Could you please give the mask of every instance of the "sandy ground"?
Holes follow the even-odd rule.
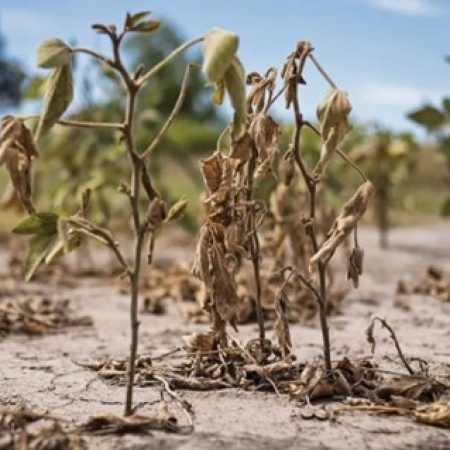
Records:
[[[194,433],[184,436],[156,433],[150,436],[89,437],[90,449],[218,449],[222,448],[255,449],[450,449],[450,430],[421,425],[405,417],[372,416],[365,413],[340,414],[336,423],[300,419],[298,405],[276,395],[235,390],[210,392],[184,392],[184,397],[193,404],[196,414]],[[52,414],[80,421],[97,411],[122,412],[124,388],[107,384],[75,363],[109,355],[119,358],[125,357],[128,351],[128,297],[119,294],[116,287],[83,279],[77,289],[62,289],[58,294],[70,298],[78,314],[88,314],[94,319],[94,327],[74,329],[58,334],[41,337],[11,336],[0,343],[0,403],[7,404],[23,402],[32,407],[48,409]],[[394,230],[390,236],[391,246],[387,251],[378,250],[376,233],[369,229],[361,229],[360,242],[366,253],[365,273],[359,290],[352,292],[344,302],[342,315],[330,318],[334,358],[366,354],[371,350],[365,339],[365,330],[372,314],[384,316],[395,329],[407,355],[423,357],[430,362],[432,371],[450,374],[450,305],[428,297],[415,295],[408,298],[410,312],[393,306],[395,286],[399,279],[418,280],[430,263],[450,270],[450,222],[426,227]],[[166,316],[142,316],[140,353],[158,354],[178,346],[181,337],[205,326],[187,324],[173,310]],[[301,362],[321,354],[321,339],[318,327],[294,325],[291,330],[295,352]],[[401,371],[401,366],[392,361],[396,356],[394,348],[384,331],[378,331],[380,337],[375,359],[381,364]],[[155,413],[160,391],[151,388],[136,388],[135,400],[140,413]],[[255,326],[242,326],[239,331],[242,341],[255,336]]]

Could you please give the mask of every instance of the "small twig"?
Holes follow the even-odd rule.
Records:
[[[357,164],[352,161],[340,148],[336,148],[336,152],[350,165],[355,169],[362,178],[364,182],[368,181],[367,177],[366,176],[362,170],[357,166]]]
[[[188,426],[191,431],[194,429],[193,418],[193,411],[192,406],[190,403],[183,399],[171,389],[168,381],[164,377],[157,375],[152,376],[161,383],[163,387],[165,392],[178,404],[187,418],[188,422]]]
[[[378,316],[374,316],[372,319],[370,324],[366,332],[368,341],[372,344],[372,353],[374,352],[376,343],[373,333],[374,329],[375,322],[379,321],[381,325],[389,331],[391,337],[394,342],[396,349],[401,360],[408,372],[412,375],[416,375],[415,371],[412,368],[406,359],[401,348],[394,330],[386,321],[386,320]]]
[[[123,124],[117,123],[109,123],[93,122],[89,122],[70,120],[60,120],[56,122],[58,125],[65,126],[83,128],[89,128],[113,130],[123,131],[124,127]]]
[[[164,124],[159,131],[157,135],[153,140],[146,150],[140,156],[143,161],[150,156],[154,150],[159,144],[161,140],[171,125],[174,119],[180,110],[183,104],[186,95],[189,82],[190,69],[196,65],[192,64],[188,64],[186,68],[185,72],[179,93],[177,100],[169,116]]]
[[[114,61],[110,58],[105,55],[104,55],[93,50],[88,48],[77,46],[79,47],[72,47],[71,50],[74,54],[76,52],[80,53],[84,53],[89,55],[103,62],[109,66],[114,68],[115,66]]]
[[[147,83],[150,79],[152,77],[167,65],[171,60],[190,47],[198,43],[202,42],[205,38],[204,36],[196,38],[187,41],[169,54],[169,55],[151,69],[137,81],[138,86],[141,86]]]
[[[312,62],[313,62],[317,69],[325,79],[332,88],[337,89],[337,86],[328,74],[319,63],[315,57],[312,53],[309,53],[308,55]]]

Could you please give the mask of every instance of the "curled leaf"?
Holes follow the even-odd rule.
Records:
[[[38,67],[45,68],[54,68],[59,67],[66,66],[70,65],[71,61],[71,48],[60,39],[49,39],[42,42],[39,46],[37,50],[37,63]]]
[[[181,218],[183,215],[187,207],[188,202],[187,201],[185,197],[183,197],[175,203],[169,210],[167,214],[167,216],[165,220],[166,222],[175,221]]]
[[[0,149],[0,165],[5,165],[9,173],[16,195],[29,214],[35,213],[35,208],[32,200],[31,173],[31,168],[32,162],[38,155],[31,133],[20,118],[9,115],[2,117],[1,122]]]
[[[347,273],[347,279],[351,279],[355,288],[357,288],[359,284],[359,277],[362,275],[363,269],[364,250],[356,246],[352,251],[348,262]]]
[[[231,104],[234,110],[234,114],[232,135],[234,139],[238,139],[242,137],[246,130],[247,116],[247,107],[245,87],[245,71],[242,64],[238,58],[234,58],[225,73],[224,77],[226,89],[230,98]]]
[[[309,265],[309,271],[312,272],[319,261],[323,262],[328,260],[332,256],[339,245],[341,244],[354,228],[365,212],[368,204],[374,193],[374,188],[371,182],[367,181],[360,186],[354,195],[343,207],[328,233],[327,238],[319,250],[310,258]]]
[[[234,59],[239,45],[239,39],[238,35],[226,30],[218,28],[214,28],[206,35],[203,47],[203,70],[208,79],[211,83],[217,83],[224,78],[225,73]]]

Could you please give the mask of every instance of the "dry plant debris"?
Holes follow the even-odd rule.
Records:
[[[74,314],[68,299],[52,298],[41,296],[18,295],[16,296],[5,296],[0,299],[0,339],[8,335],[14,333],[19,333],[33,335],[39,335],[54,332],[68,327],[81,326],[92,326],[92,319],[87,316],[78,316]]]
[[[6,450],[73,450],[83,450],[87,448],[85,443],[76,429],[61,418],[58,418],[46,413],[32,411],[23,406],[4,406],[0,408],[0,448]]]
[[[444,302],[450,302],[450,274],[434,266],[429,266],[426,270],[425,277],[417,283],[411,282],[409,284],[403,281],[399,281],[397,288],[397,297],[404,295],[417,294],[430,295]]]

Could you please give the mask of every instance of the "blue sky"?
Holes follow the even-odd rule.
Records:
[[[315,55],[339,86],[348,92],[353,106],[352,117],[357,120],[378,122],[399,129],[417,130],[405,117],[405,112],[424,102],[438,102],[443,95],[450,94],[450,65],[444,62],[443,57],[450,53],[450,0],[179,0],[0,0],[0,30],[7,37],[8,54],[22,60],[30,70],[34,65],[36,45],[43,39],[57,37],[68,40],[75,38],[79,45],[90,46],[106,52],[108,48],[106,41],[88,28],[95,22],[121,24],[126,11],[152,10],[155,17],[167,17],[180,26],[188,38],[202,35],[211,28],[217,26],[235,31],[241,36],[239,54],[247,70],[265,71],[269,66],[279,66],[298,40],[309,39],[315,48]],[[303,94],[305,115],[314,117],[315,107],[328,87],[309,64],[306,71],[307,88]],[[282,113],[283,106],[281,102],[277,111]]]

